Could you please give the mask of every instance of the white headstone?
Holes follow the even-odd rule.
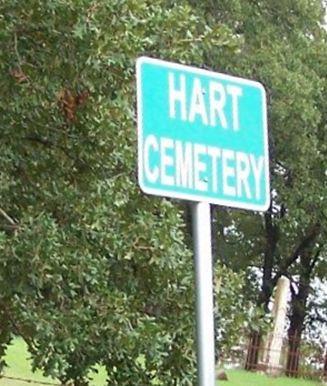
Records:
[[[283,343],[283,336],[286,320],[287,309],[288,295],[290,286],[290,282],[288,278],[282,276],[278,281],[275,296],[273,309],[272,313],[273,313],[274,320],[273,331],[269,334],[268,339],[266,362],[267,364],[267,373],[270,375],[277,375],[282,369],[280,361]]]

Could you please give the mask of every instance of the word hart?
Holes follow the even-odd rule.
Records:
[[[204,125],[214,127],[218,126],[224,129],[231,129],[237,132],[240,128],[239,119],[239,99],[242,95],[242,89],[235,85],[230,84],[226,85],[220,82],[212,80],[208,80],[207,84],[202,83],[200,78],[195,77],[192,83],[191,90],[189,90],[185,74],[181,74],[178,76],[171,72],[168,74],[169,96],[169,116],[173,119],[179,119],[183,121],[188,121],[192,123],[197,119],[200,119]],[[231,106],[231,113],[226,111],[228,106]]]

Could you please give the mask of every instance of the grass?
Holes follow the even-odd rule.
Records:
[[[55,385],[59,385],[59,382],[52,379],[44,377],[40,371],[33,373],[31,370],[31,363],[27,350],[26,345],[22,339],[15,339],[12,345],[7,349],[6,360],[9,366],[5,371],[4,375],[7,377],[18,378],[29,380],[29,382],[7,378],[0,379],[0,386],[41,386],[41,384],[36,382],[47,382]],[[219,381],[219,386],[303,386],[321,386],[321,383],[306,380],[285,378],[286,377],[274,378],[270,378],[264,375],[237,370],[231,370],[227,371],[228,378],[229,378],[228,382],[224,381]],[[105,386],[106,375],[104,369],[99,369],[99,373],[92,375],[93,381],[89,384],[92,386]]]
[[[302,379],[294,379],[285,377],[281,377],[275,378],[268,377],[262,374],[254,373],[238,370],[231,370],[227,372],[228,378],[228,382],[224,381],[219,381],[219,386],[274,386],[317,386],[322,385],[321,383]]]
[[[31,363],[25,342],[21,339],[15,339],[13,343],[7,350],[6,357],[6,361],[8,365],[4,372],[5,378],[0,379],[0,386],[43,386],[38,382],[51,383],[59,386],[60,382],[48,377],[44,377],[40,371],[32,372],[31,367]],[[92,386],[105,386],[106,374],[104,369],[99,369],[99,374],[91,374],[93,381],[89,384]],[[18,378],[28,380],[30,380],[30,382],[14,379],[9,378]]]
[[[30,379],[34,381],[51,382],[52,380],[48,378],[43,377],[41,372],[31,373],[31,364],[29,360],[27,360],[28,354],[26,346],[23,340],[17,338],[11,346],[7,350],[6,357],[6,361],[9,367],[5,368],[4,376],[11,377],[26,379]],[[17,386],[25,386],[28,384],[26,382],[16,381],[5,378],[0,380],[0,385]],[[29,385],[34,386],[34,383],[29,383]]]

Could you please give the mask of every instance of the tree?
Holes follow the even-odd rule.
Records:
[[[268,212],[260,216],[224,211],[220,220],[219,242],[230,265],[235,267],[253,265],[262,267],[262,283],[257,299],[258,305],[262,305],[268,313],[268,305],[279,276],[292,274],[294,265],[305,260],[305,256],[314,256],[317,243],[326,236],[326,187],[325,183],[326,157],[326,124],[324,98],[326,79],[325,69],[322,65],[326,59],[326,32],[323,26],[325,12],[321,1],[310,2],[305,0],[297,2],[287,1],[277,4],[273,1],[257,2],[235,0],[216,4],[210,1],[202,2],[200,6],[205,9],[208,18],[225,24],[245,42],[240,47],[240,55],[221,56],[213,49],[206,63],[220,70],[260,80],[266,87],[268,97],[269,127],[272,191],[271,190],[272,203]]]
[[[135,59],[143,53],[187,63],[203,64],[205,53],[215,46],[227,52],[236,50],[238,39],[224,26],[209,25],[202,15],[185,2],[125,0],[114,1],[94,0],[26,1],[11,0],[0,4],[0,36],[0,84],[4,98],[0,100],[1,118],[1,172],[0,176],[1,218],[0,261],[1,351],[2,355],[13,333],[22,336],[27,343],[35,366],[65,383],[72,382],[76,385],[86,385],[88,370],[96,363],[104,364],[108,372],[108,385],[176,384],[191,385],[194,373],[193,327],[193,276],[189,250],[186,245],[182,209],[168,200],[145,197],[140,193],[136,182],[135,64]]]
[[[326,148],[323,114],[325,34],[319,23],[322,18],[321,1],[286,1],[278,5],[271,1],[255,3],[248,1],[195,2],[149,1],[60,0],[48,2],[10,0],[1,4],[0,35],[0,85],[5,98],[1,99],[1,171],[0,175],[1,219],[1,326],[0,354],[4,352],[12,333],[20,334],[28,343],[35,365],[64,382],[72,380],[78,385],[87,383],[87,372],[96,362],[106,365],[109,385],[150,384],[192,384],[193,365],[192,272],[182,208],[171,201],[146,197],[140,194],[136,181],[135,89],[134,64],[138,55],[145,54],[221,71],[262,81],[268,90],[269,103],[273,205],[265,216],[220,209],[218,253],[224,252],[233,270],[242,257],[248,264],[258,265],[263,258],[263,281],[258,303],[267,304],[278,275],[289,270],[309,248],[315,245],[316,237],[323,237],[325,225],[324,167]],[[220,295],[223,302],[226,287],[222,286]],[[236,283],[242,281],[229,273]]]
[[[291,286],[291,296],[290,324],[288,329],[289,347],[286,370],[286,374],[290,376],[298,376],[300,354],[300,346],[303,332],[304,332],[308,319],[309,315],[308,311],[309,307],[309,302],[310,292],[312,292],[312,281],[315,276],[318,264],[326,265],[321,255],[322,247],[321,245],[315,252],[314,257],[309,253],[302,255],[298,264],[298,279],[293,282]]]

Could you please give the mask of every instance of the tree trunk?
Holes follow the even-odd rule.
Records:
[[[289,347],[287,360],[286,375],[292,377],[296,377],[299,375],[300,357],[300,348],[302,335],[306,313],[306,309],[310,286],[310,279],[313,267],[310,260],[310,257],[306,255],[300,258],[301,268],[298,292],[292,291],[291,313],[290,320],[290,326],[288,332],[288,343]]]
[[[323,378],[326,383],[327,379],[327,346],[326,348],[324,362],[324,367]]]
[[[293,332],[289,332],[288,339],[288,351],[287,358],[286,375],[290,377],[298,377],[299,373],[300,357],[301,333],[301,331],[291,331]]]
[[[266,312],[269,312],[268,306],[271,297],[273,293],[274,288],[277,283],[278,282],[273,280],[273,269],[275,261],[275,257],[278,240],[278,228],[274,225],[272,216],[270,212],[265,213],[265,223],[266,243],[264,255],[263,273],[262,286],[258,301],[258,305],[263,305]]]
[[[274,226],[271,211],[268,211],[265,215],[265,222],[266,244],[264,253],[263,276],[261,290],[257,303],[258,306],[264,306],[265,312],[269,312],[268,307],[269,301],[272,295],[275,284],[272,277],[275,258],[275,254],[278,240],[278,235],[277,228]],[[246,359],[245,368],[247,370],[254,370],[257,368],[259,357],[259,352],[262,339],[262,335],[260,332],[252,331],[250,336],[250,340]]]

